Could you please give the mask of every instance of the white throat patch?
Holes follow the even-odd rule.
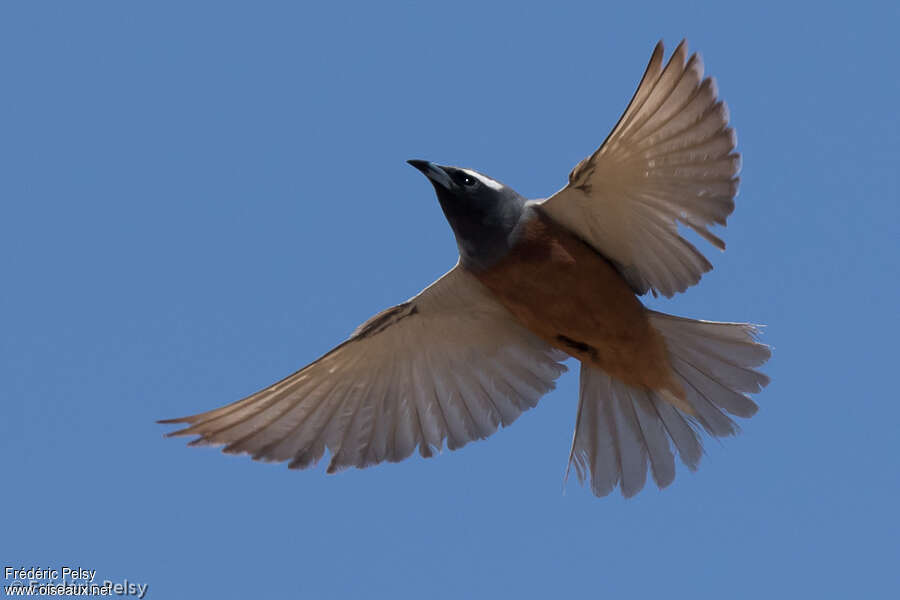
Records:
[[[476,172],[469,169],[461,169],[461,170],[479,181],[486,186],[492,189],[497,190],[502,189],[503,185],[500,183],[486,176]]]

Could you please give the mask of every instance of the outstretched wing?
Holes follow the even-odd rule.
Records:
[[[349,466],[364,467],[385,461],[397,462],[409,456],[417,446],[425,458],[440,450],[445,439],[450,450],[490,435],[501,425],[507,426],[554,387],[554,380],[567,369],[557,361],[565,357],[516,322],[509,312],[488,294],[480,282],[458,265],[411,300],[384,311],[360,326],[347,341],[287,378],[238,402],[204,413],[162,422],[190,424],[168,435],[200,435],[192,444],[225,444],[224,452],[250,454],[255,460],[288,461],[291,468],[306,468],[318,462],[327,447],[331,454],[329,473]]]
[[[697,283],[712,266],[694,246],[678,234],[679,221],[722,250],[726,244],[707,229],[712,224],[726,225],[726,217],[732,213],[739,182],[740,154],[733,152],[737,137],[728,124],[729,116],[725,103],[719,100],[715,80],[704,76],[703,62],[697,53],[687,58],[686,41],[681,42],[663,69],[663,44],[658,42],[640,84],[624,114],[600,148],[574,168],[565,187],[540,205],[546,212],[615,263],[636,293],[657,292],[669,297]]]

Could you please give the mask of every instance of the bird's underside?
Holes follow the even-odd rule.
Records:
[[[607,259],[551,219],[538,206],[524,229],[516,246],[517,251],[489,269],[474,274],[522,324],[549,344],[629,385],[652,391],[667,392],[665,396],[686,411],[690,408],[683,401],[685,392],[674,376],[663,338],[650,322],[647,311],[623,277]]]

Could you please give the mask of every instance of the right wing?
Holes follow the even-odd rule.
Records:
[[[555,386],[554,381],[566,368],[558,362],[566,357],[523,327],[475,278],[458,265],[411,300],[380,313],[359,327],[346,342],[292,375],[238,402],[201,414],[164,421],[190,425],[167,435],[200,435],[192,444],[225,444],[224,452],[250,454],[255,460],[289,461],[290,468],[306,468],[318,462],[327,447],[332,455],[328,473],[352,466],[361,468],[385,461],[397,462],[409,456],[417,446],[425,458],[441,448],[444,439],[451,450],[494,433],[500,424],[507,426]]]
[[[658,43],[633,98],[612,132],[594,154],[580,162],[569,175],[569,183],[540,206],[554,220],[564,225],[614,263],[636,293],[657,292],[669,297],[697,283],[712,266],[701,253],[677,232],[679,221],[722,250],[726,244],[706,228],[714,224],[725,225],[737,192],[740,155],[734,152],[736,141],[725,104],[719,98],[715,80],[704,77],[703,62],[696,53],[688,59],[685,41],[675,51],[664,68],[662,42]]]

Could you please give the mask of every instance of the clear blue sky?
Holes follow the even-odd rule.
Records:
[[[898,312],[900,248],[900,89],[897,3],[854,2],[837,11],[818,2],[506,4],[263,3],[119,2],[5,2],[0,10],[0,245],[4,286],[0,299],[0,450],[4,456],[0,561],[4,565],[87,567],[103,578],[150,583],[148,598],[611,597],[731,597],[888,598],[900,587]],[[157,420],[212,408],[256,390],[322,354],[375,312],[414,294],[456,262],[454,241],[428,183],[403,161],[416,157],[478,168],[534,198],[562,186],[571,167],[600,144],[631,96],[656,40],[664,38],[670,51],[684,35],[701,53],[729,105],[744,161],[741,193],[713,272],[686,294],[650,305],[685,316],[766,323],[765,340],[776,347],[760,409],[739,437],[711,443],[698,473],[681,470],[670,489],[600,499],[562,478],[574,422],[578,376],[568,373],[536,409],[490,439],[438,457],[326,476],[323,467],[301,473],[163,439]]]

